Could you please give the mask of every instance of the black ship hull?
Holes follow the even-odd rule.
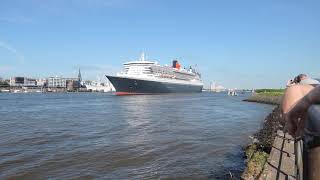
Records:
[[[198,92],[202,92],[203,85],[199,85],[183,84],[164,82],[150,81],[148,80],[134,79],[122,77],[112,76],[106,76],[110,81],[116,90],[116,94],[119,95],[141,94],[150,94],[171,93],[185,93]]]

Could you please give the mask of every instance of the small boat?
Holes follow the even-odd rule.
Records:
[[[236,91],[231,89],[228,90],[228,95],[231,96],[237,96],[238,95]]]
[[[20,92],[22,91],[17,89],[12,92],[14,93],[22,93]]]
[[[9,93],[10,91],[11,90],[4,89],[0,91],[4,93]]]

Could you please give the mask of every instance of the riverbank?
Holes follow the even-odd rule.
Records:
[[[247,166],[241,177],[243,179],[254,179],[259,178],[263,170],[264,165],[266,162],[272,148],[273,143],[276,136],[277,130],[283,130],[285,122],[281,114],[280,106],[279,105],[281,101],[282,97],[282,93],[273,94],[267,93],[256,93],[244,101],[276,105],[272,112],[265,118],[262,128],[258,131],[252,136],[252,143],[247,146],[244,151],[247,164]]]
[[[267,93],[254,93],[254,94],[246,99],[245,99],[242,101],[253,102],[267,104],[275,105],[279,105],[281,101],[282,97],[283,94],[279,93],[281,94]]]

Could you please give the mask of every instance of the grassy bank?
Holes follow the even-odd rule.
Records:
[[[285,89],[256,89],[255,92],[258,93],[284,93]]]
[[[282,97],[284,93],[284,89],[258,89],[250,97],[244,100],[245,101],[250,102],[254,102],[268,104],[279,105],[281,101]]]
[[[276,91],[259,91],[244,101],[272,104],[277,105],[269,115],[265,118],[262,129],[261,129],[252,136],[253,140],[252,144],[248,145],[245,150],[245,154],[247,163],[247,166],[241,177],[243,179],[258,179],[269,156],[276,134],[277,130],[283,129],[285,122],[281,114],[280,105],[279,107],[284,90],[280,90]]]

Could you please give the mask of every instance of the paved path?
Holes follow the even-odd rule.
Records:
[[[295,164],[294,145],[294,141],[292,137],[288,133],[284,134],[283,131],[278,131],[269,157],[264,167],[262,174],[259,179],[276,180],[296,179],[295,176]]]

